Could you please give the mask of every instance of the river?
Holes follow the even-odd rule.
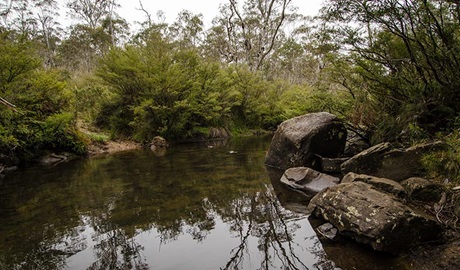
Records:
[[[51,167],[34,166],[11,173],[0,182],[0,269],[247,269],[338,269],[337,264],[327,258],[325,248],[337,253],[336,261],[346,260],[344,269],[361,265],[360,269],[379,269],[404,269],[384,257],[379,260],[375,255],[361,255],[355,259],[356,253],[345,253],[335,245],[321,244],[304,213],[287,210],[279,201],[264,164],[264,158],[271,138],[257,138],[231,139],[227,142],[174,145],[164,153],[155,153],[146,150],[130,151],[102,157],[76,160]]]

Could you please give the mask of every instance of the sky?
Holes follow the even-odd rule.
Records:
[[[152,18],[156,18],[157,11],[162,10],[165,14],[166,18],[166,22],[171,23],[176,19],[178,13],[183,10],[188,10],[195,14],[203,14],[204,23],[206,28],[210,27],[212,19],[217,16],[219,12],[218,9],[220,4],[228,2],[226,0],[141,0],[144,7],[152,16]],[[140,9],[139,0],[117,0],[122,7],[116,11],[133,26],[135,26],[135,22],[146,21],[145,13],[136,9]],[[316,15],[321,6],[322,0],[292,0],[292,5],[299,7],[298,12],[303,15],[307,15],[312,16]],[[240,0],[241,4],[244,0]]]

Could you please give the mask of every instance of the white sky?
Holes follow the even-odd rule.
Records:
[[[228,2],[228,0],[142,0],[142,3],[145,9],[152,15],[152,19],[156,19],[156,15],[157,11],[162,10],[165,14],[166,18],[166,22],[170,23],[174,22],[179,12],[183,10],[188,10],[195,14],[202,13],[206,29],[211,25],[212,19],[217,16],[219,12],[218,9],[220,4]],[[122,7],[116,11],[134,27],[136,26],[134,22],[141,22],[146,20],[145,14],[137,9],[140,7],[139,0],[116,0]],[[323,1],[324,0],[292,0],[292,4],[299,8],[298,13],[311,16],[317,15]],[[66,0],[61,0],[61,2],[66,2]],[[242,4],[243,0],[238,1]]]

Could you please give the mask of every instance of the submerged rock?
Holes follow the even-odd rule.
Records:
[[[375,250],[397,254],[420,242],[435,240],[440,237],[440,226],[432,219],[422,214],[418,213],[414,210],[398,201],[396,197],[378,190],[370,184],[359,182],[344,183],[326,189],[314,196],[309,205],[309,209],[312,214],[329,222],[343,235],[350,237],[360,243],[371,245]]]
[[[64,153],[60,155],[52,153],[52,154],[47,155],[42,157],[39,159],[39,163],[42,165],[56,165],[63,162],[68,161],[68,160],[71,155],[72,154],[66,153]]]
[[[265,160],[265,165],[285,170],[294,167],[303,166],[315,168],[319,166],[317,156],[333,158],[343,153],[345,146],[347,131],[343,123],[335,116],[325,112],[302,115],[283,122],[278,128],[273,138]]]
[[[339,183],[340,179],[314,170],[310,168],[304,167],[297,167],[286,170],[280,180],[283,184],[293,189],[301,191],[308,197],[312,197],[325,188],[337,185]]]

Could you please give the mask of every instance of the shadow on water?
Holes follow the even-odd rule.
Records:
[[[269,139],[251,138],[247,139],[236,139],[220,144],[186,144],[172,147],[160,155],[147,151],[127,152],[115,155],[71,162],[54,167],[33,167],[13,173],[0,184],[0,269],[334,269],[334,264],[327,259],[320,243],[309,223],[306,215],[284,209],[278,200],[264,166],[265,151],[268,147]]]

